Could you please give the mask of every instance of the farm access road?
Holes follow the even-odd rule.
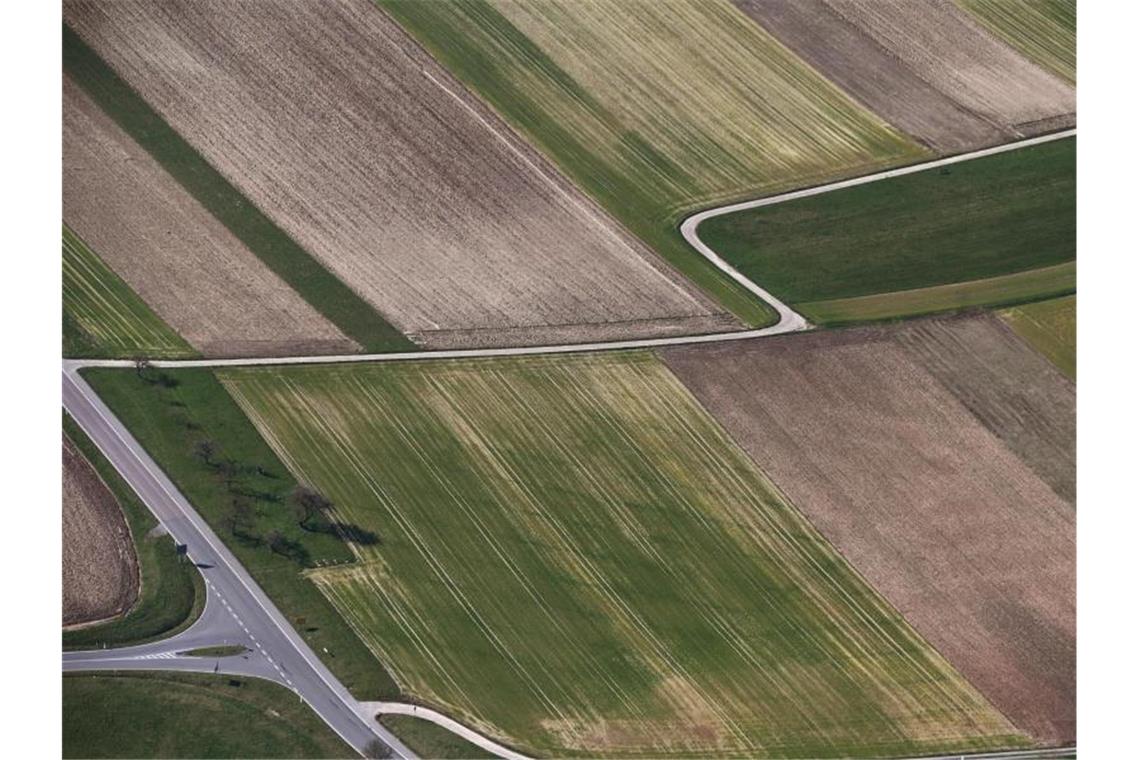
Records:
[[[525,758],[435,711],[394,703],[358,702],[326,667],[143,448],[78,373],[85,367],[132,367],[134,360],[63,360],[63,406],[177,542],[186,545],[188,557],[201,569],[207,586],[207,603],[202,618],[183,633],[163,641],[128,648],[65,653],[63,663],[65,671],[106,670],[173,670],[221,673],[265,678],[285,685],[304,701],[353,748],[360,752],[377,739],[389,747],[394,757],[415,758],[414,753],[374,719],[377,713],[414,714],[457,734],[502,757],[514,760]],[[803,317],[732,267],[698,238],[697,229],[703,220],[737,211],[771,205],[900,176],[1072,136],[1077,130],[1069,130],[814,187],[706,210],[688,217],[679,228],[687,241],[717,268],[774,308],[780,318],[776,324],[760,329],[665,338],[539,346],[390,353],[226,359],[156,360],[150,363],[159,368],[226,367],[459,359],[520,356],[650,348],[756,338],[812,329]],[[1071,755],[1073,747],[966,755],[948,755],[927,760],[958,758],[1033,760]],[[202,658],[178,654],[189,649],[228,643],[244,644],[251,650],[246,657]]]

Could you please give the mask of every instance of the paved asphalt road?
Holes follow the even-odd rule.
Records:
[[[416,757],[398,738],[362,713],[357,702],[320,661],[235,558],[128,431],[76,373],[63,370],[63,406],[179,544],[186,544],[189,558],[201,568],[214,606],[210,613],[215,615],[218,604],[233,618],[279,681],[297,693],[350,745],[362,753],[366,745],[377,738],[390,747],[395,757]],[[150,661],[151,668],[171,665],[181,670],[195,664],[154,659]],[[65,665],[71,657],[73,670],[80,665],[80,655],[65,655]],[[117,664],[140,668],[139,660],[119,660]],[[254,668],[265,669],[257,659],[251,659]]]
[[[202,620],[174,639],[126,649],[64,654],[64,670],[119,669],[162,669],[212,672],[216,662],[222,672],[271,678],[294,690],[351,745],[359,750],[376,737],[391,747],[396,756],[415,757],[396,737],[372,720],[377,703],[358,703],[318,659],[233,556],[123,426],[77,374],[82,366],[133,366],[132,360],[64,360],[63,365],[63,405],[175,539],[187,545],[191,559],[200,565],[207,583],[208,603]],[[162,367],[209,367],[455,359],[616,350],[747,339],[808,329],[812,326],[797,313],[730,266],[698,238],[698,224],[711,217],[838,190],[1072,136],[1074,129],[833,183],[703,211],[686,219],[680,227],[684,238],[709,261],[773,307],[780,316],[778,323],[766,328],[727,333],[567,345],[328,356],[305,356],[240,359],[156,360],[151,364]],[[178,657],[177,652],[196,646],[211,645],[240,635],[249,637],[250,656],[218,660]],[[1075,753],[1073,748],[972,755],[948,755],[943,758],[1005,758],[1011,760],[1060,757]],[[392,705],[385,704],[383,711],[394,711]],[[442,715],[440,726],[451,720]]]

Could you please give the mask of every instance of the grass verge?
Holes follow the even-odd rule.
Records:
[[[64,413],[63,424],[65,433],[91,464],[115,496],[122,510],[132,536],[140,572],[140,591],[138,600],[124,617],[92,626],[63,631],[63,647],[67,650],[125,646],[167,637],[185,628],[198,618],[205,603],[205,587],[201,577],[192,564],[177,556],[173,540],[167,535],[151,535],[158,523],[150,512],[73,420]]]
[[[1021,306],[1003,311],[1001,315],[1014,331],[1054,363],[1066,375],[1075,381],[1077,366],[1076,341],[1076,295]]]
[[[62,231],[63,313],[63,353],[65,357],[104,358],[130,358],[136,356],[159,358],[189,358],[199,355],[188,343],[154,313],[130,287],[111,271],[71,229],[64,225]]]
[[[83,377],[130,430],[326,664],[358,699],[387,700],[398,696],[397,686],[305,574],[310,569],[354,562],[354,556],[345,540],[374,540],[346,523],[302,524],[293,497],[297,483],[209,370],[149,371],[85,369]]]
[[[412,716],[391,714],[378,716],[379,723],[389,729],[420,757],[441,760],[481,760],[498,757],[490,753],[432,722]]]
[[[209,658],[217,658],[241,655],[249,651],[247,647],[239,645],[222,645],[220,646],[204,647],[180,652],[179,654],[186,656]]]
[[[65,24],[63,28],[64,69],[110,117],[149,153],[200,203],[307,302],[366,350],[374,352],[415,350],[416,346],[385,320],[375,309],[313,258],[236,189],[175,131],[88,46]]]
[[[133,757],[168,758],[300,758],[357,757],[355,753],[309,708],[284,687],[258,679],[153,672],[145,673],[68,674],[63,677],[63,758],[110,758]]]
[[[855,322],[880,321],[973,308],[1023,303],[1074,292],[1076,288],[1076,262],[1062,264],[979,280],[851,298],[797,304],[795,308],[816,324],[829,326]]]
[[[702,240],[744,274],[790,304],[833,301],[999,277],[1067,263],[1075,258],[1075,139],[1069,138],[891,179],[710,219],[699,227]],[[1009,302],[998,290],[992,294],[998,302]],[[1050,287],[1038,297],[1057,293]]]

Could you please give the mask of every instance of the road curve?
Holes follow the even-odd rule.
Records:
[[[417,705],[395,702],[361,702],[361,709],[370,716],[393,714],[410,716],[431,722],[455,734],[486,751],[508,760],[532,760],[529,756],[517,752],[473,730],[453,719],[432,709]]]
[[[758,329],[673,337],[503,348],[461,349],[370,354],[312,355],[302,356],[175,360],[153,360],[151,366],[168,368],[211,368],[285,365],[440,360],[523,356],[638,349],[750,339],[811,329],[812,325],[802,316],[730,265],[699,238],[698,226],[707,219],[749,209],[773,205],[928,170],[1070,137],[1076,134],[1075,128],[965,153],[748,201],[734,203],[698,212],[686,218],[680,226],[681,234],[692,247],[720,270],[772,307],[780,317],[776,324]],[[134,367],[131,359],[64,359],[65,372],[85,367]]]
[[[395,757],[414,758],[414,753],[382,726],[361,716],[357,702],[317,657],[251,577],[148,454],[78,374],[65,368],[63,375],[63,406],[150,510],[176,542],[186,545],[188,557],[200,567],[208,590],[236,622],[275,673],[273,677],[298,694],[347,744],[362,753],[371,742],[378,740],[390,747]],[[155,668],[136,665],[127,667],[154,669],[166,664],[160,657],[149,661]],[[64,660],[75,659],[74,667],[78,667],[84,653],[69,653]]]
[[[63,406],[179,543],[187,544],[190,557],[203,568],[208,593],[207,612],[215,598],[256,646],[250,649],[265,658],[250,657],[238,662],[229,657],[218,662],[219,672],[268,678],[294,690],[348,743],[360,752],[372,740],[381,739],[397,757],[415,758],[414,753],[371,718],[378,712],[409,714],[432,721],[488,751],[510,760],[528,760],[525,756],[506,748],[436,711],[399,703],[358,703],[320,661],[162,471],[78,374],[83,367],[133,367],[134,360],[63,360]],[[524,347],[427,351],[396,353],[151,361],[152,366],[168,368],[227,367],[438,360],[525,356],[637,349],[749,339],[811,329],[807,320],[727,263],[698,237],[698,226],[709,218],[857,186],[1073,136],[1077,130],[1069,130],[800,190],[700,211],[684,219],[679,230],[692,247],[728,276],[768,304],[779,314],[777,324],[758,329],[677,337]],[[198,627],[198,623],[172,639],[136,648],[65,653],[64,670],[129,669],[213,672],[213,659],[178,657],[183,636]],[[1074,747],[991,753],[943,755],[923,760],[970,758],[974,760],[1036,760],[1066,756],[1076,752]],[[225,630],[217,620],[206,638]]]

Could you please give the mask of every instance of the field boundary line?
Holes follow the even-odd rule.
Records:
[[[690,215],[680,225],[681,234],[692,247],[721,271],[773,308],[780,317],[776,324],[757,329],[667,337],[532,346],[391,352],[386,353],[202,359],[155,359],[149,363],[158,368],[214,368],[289,365],[366,363],[400,361],[446,360],[594,352],[613,350],[631,350],[749,339],[815,329],[807,319],[733,267],[699,238],[698,227],[703,221],[739,211],[773,205],[924,171],[1071,137],[1077,134],[1076,127],[1061,131],[816,186],[710,208]],[[77,359],[63,359],[64,369],[70,372],[87,367],[134,367],[133,359]]]

